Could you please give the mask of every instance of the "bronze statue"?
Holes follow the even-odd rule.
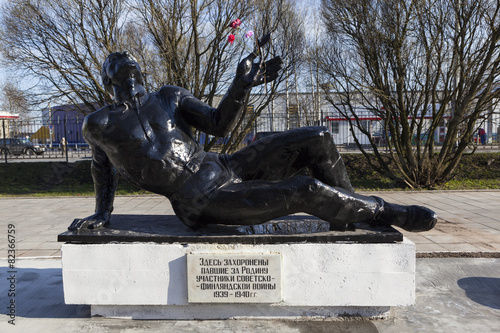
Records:
[[[364,222],[380,225],[395,225],[410,231],[430,230],[438,219],[433,211],[421,206],[405,206],[387,203],[380,198],[355,194],[350,182],[343,162],[328,130],[323,127],[305,127],[275,135],[253,143],[239,151],[230,155],[207,152],[192,138],[191,126],[209,134],[224,137],[231,131],[241,114],[252,87],[275,80],[281,68],[282,60],[278,57],[266,62],[259,55],[259,61],[254,62],[261,48],[269,39],[268,34],[258,44],[256,50],[239,63],[235,79],[217,108],[213,108],[197,99],[185,89],[173,86],[164,86],[156,93],[146,93],[140,67],[133,57],[126,52],[111,54],[103,64],[102,77],[105,88],[115,98],[115,104],[104,107],[86,117],[83,127],[84,136],[93,151],[92,172],[96,195],[96,213],[86,218],[74,220],[68,229],[99,228],[109,223],[119,173],[131,182],[142,188],[169,198],[178,218],[189,227],[195,228],[211,223],[245,225],[259,224],[281,216],[301,212],[316,216],[330,223],[332,229],[342,229],[347,223]],[[311,176],[298,172],[305,169]]]

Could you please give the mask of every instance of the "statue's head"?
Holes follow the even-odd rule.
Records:
[[[129,52],[125,51],[126,52],[116,52],[109,55],[103,64],[101,74],[102,79],[105,89],[119,102],[125,102],[140,93],[144,93],[143,80],[140,67],[136,60]]]

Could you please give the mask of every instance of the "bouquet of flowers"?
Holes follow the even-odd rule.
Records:
[[[229,26],[232,30],[228,37],[228,41],[231,45],[235,41],[240,42],[236,40],[236,38],[235,34],[236,34],[243,29],[240,28],[241,23],[242,23],[240,19],[235,19],[237,20],[232,21],[230,25]],[[248,39],[252,38],[253,34],[254,35],[253,31],[250,30],[245,32],[244,37]]]

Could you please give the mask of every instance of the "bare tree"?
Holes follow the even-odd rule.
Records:
[[[42,99],[55,101],[60,100],[78,105],[83,102],[87,110],[95,110],[96,105],[101,106],[109,102],[110,98],[101,85],[100,72],[101,65],[107,55],[114,51],[126,48],[123,31],[127,11],[122,0],[9,0],[1,7],[4,13],[1,23],[1,34],[0,39],[1,51],[8,65],[36,80]]]
[[[210,103],[216,94],[220,93],[222,88],[227,88],[226,84],[230,77],[228,71],[236,62],[240,52],[232,47],[226,40],[229,33],[229,24],[237,18],[244,21],[251,10],[251,1],[235,0],[230,1],[218,0],[146,0],[137,2],[134,7],[136,15],[141,18],[155,52],[156,60],[154,67],[149,70],[153,80],[158,87],[168,84],[179,86],[190,90],[197,98],[204,99]]]
[[[482,114],[499,98],[498,81],[500,26],[500,2],[490,0],[457,0],[421,1],[399,0],[391,2],[380,0],[322,0],[322,13],[328,37],[317,60],[330,91],[329,100],[334,108],[348,120],[353,134],[355,128],[369,139],[374,155],[362,149],[359,136],[354,139],[372,166],[380,172],[411,187],[431,187],[450,178],[472,137]],[[360,118],[361,110],[381,118],[382,123],[381,129],[385,134],[393,167],[389,166],[370,135],[371,131]],[[441,139],[437,133],[438,129],[442,129]],[[440,150],[434,150],[440,144]]]
[[[1,109],[8,112],[13,113],[19,114],[20,118],[25,118],[29,116],[29,112],[31,111],[31,106],[28,95],[16,85],[10,82],[6,82],[3,86],[0,93],[1,99]]]
[[[236,66],[241,57],[253,51],[257,38],[269,32],[273,33],[273,41],[261,57],[268,58],[279,55],[287,60],[288,68],[283,71],[292,73],[302,53],[303,28],[293,0],[229,0],[145,0],[141,1],[109,0],[8,0],[2,8],[6,14],[1,22],[2,34],[0,38],[1,51],[9,65],[39,80],[38,86],[47,100],[60,100],[77,105],[83,103],[82,111],[89,112],[112,101],[101,85],[100,72],[101,64],[109,53],[122,50],[129,50],[135,55],[145,72],[146,87],[150,92],[169,84],[184,87],[192,92],[197,97],[212,105],[216,98],[225,92],[233,77]],[[284,74],[266,91],[255,89],[260,95],[248,102],[256,111],[251,115],[244,115],[223,150],[228,151],[234,150],[243,139],[258,115],[280,90],[285,79]],[[243,29],[255,31],[252,38],[244,39],[242,31],[234,44],[228,43],[228,35],[233,32],[229,26],[234,19],[241,19]],[[206,145],[207,150],[215,143],[215,139]]]

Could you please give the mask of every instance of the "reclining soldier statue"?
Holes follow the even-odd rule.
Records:
[[[422,206],[405,206],[388,203],[378,197],[355,194],[350,182],[343,162],[328,130],[324,127],[304,127],[274,135],[253,143],[233,154],[218,154],[204,151],[193,137],[191,127],[215,136],[224,137],[231,131],[240,117],[252,87],[273,81],[278,76],[282,63],[280,57],[264,62],[259,53],[260,47],[270,39],[266,35],[258,44],[256,50],[239,63],[235,79],[216,109],[197,99],[185,89],[173,86],[165,86],[155,93],[146,93],[140,67],[134,58],[127,52],[110,54],[103,64],[102,77],[105,89],[113,96],[115,103],[88,115],[84,121],[83,134],[92,150],[93,157],[91,170],[95,186],[96,198],[95,214],[83,219],[75,219],[68,229],[75,230],[86,228],[93,229],[105,226],[109,223],[119,174],[140,188],[165,196],[169,199],[178,218],[189,227],[196,228],[212,223],[231,225],[255,225],[279,217],[299,212],[306,212],[330,223],[331,230],[341,229],[348,223],[365,222],[372,225],[394,225],[409,231],[423,231],[431,229],[437,221],[437,214]]]

